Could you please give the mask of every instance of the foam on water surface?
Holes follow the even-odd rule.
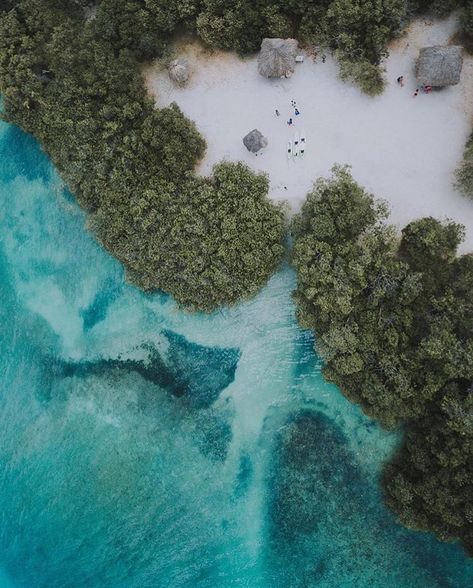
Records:
[[[3,124],[0,128],[1,173],[0,254],[0,513],[0,587],[87,587],[370,586],[472,586],[473,571],[459,546],[441,544],[429,535],[410,532],[397,525],[383,506],[377,483],[381,465],[397,443],[397,436],[382,431],[321,377],[319,360],[312,351],[312,336],[297,327],[290,295],[295,279],[290,268],[283,268],[253,301],[207,316],[181,312],[165,294],[147,295],[124,283],[122,267],[99,247],[84,228],[84,218],[34,140]],[[307,446],[300,462],[288,457],[294,450],[294,438]]]

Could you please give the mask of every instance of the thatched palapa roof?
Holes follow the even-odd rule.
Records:
[[[189,69],[187,61],[183,59],[177,59],[169,62],[168,69],[169,75],[172,81],[181,86],[185,84],[189,78]]]
[[[267,146],[268,141],[259,130],[254,129],[246,135],[243,139],[244,144],[248,150],[254,153]]]
[[[458,84],[460,80],[460,76],[463,64],[462,47],[458,46],[434,46],[421,49],[417,63],[416,70],[417,78],[420,84],[435,87],[440,87]]]
[[[297,41],[294,39],[267,38],[262,41],[261,50],[258,59],[258,70],[261,75],[268,78],[273,77],[279,77],[291,75],[293,73],[295,65],[295,57],[297,53],[298,45]]]

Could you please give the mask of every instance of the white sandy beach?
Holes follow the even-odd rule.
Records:
[[[297,211],[316,178],[329,175],[333,163],[350,164],[355,178],[371,192],[389,202],[392,210],[391,221],[401,226],[415,218],[428,215],[456,220],[467,226],[467,235],[463,250],[473,250],[473,203],[456,192],[452,185],[454,172],[461,158],[464,146],[472,128],[473,102],[473,58],[465,55],[461,84],[413,98],[416,87],[414,68],[419,49],[425,46],[448,43],[456,29],[455,17],[441,22],[421,20],[414,22],[403,37],[393,43],[385,67],[389,83],[383,95],[374,99],[365,96],[355,87],[339,80],[337,63],[328,54],[325,62],[307,57],[290,79],[268,80],[258,75],[256,57],[242,60],[233,54],[218,52],[208,54],[195,43],[184,46],[180,52],[191,64],[192,76],[187,86],[181,89],[172,84],[165,69],[157,65],[147,66],[144,71],[147,87],[160,107],[176,102],[187,116],[194,120],[208,143],[206,155],[199,168],[201,174],[210,174],[214,164],[222,160],[246,162],[252,169],[267,173],[270,180],[270,197],[276,200],[288,200],[293,211]],[[242,142],[243,135],[257,127],[269,140],[268,147],[255,155],[247,151]],[[287,157],[287,141],[303,130],[306,137],[306,152],[302,161]],[[290,103],[294,99],[302,115],[295,117]],[[402,74],[406,85],[400,88],[395,79]],[[291,129],[286,123],[290,115],[296,123]],[[275,115],[275,108],[281,112],[280,118]]]

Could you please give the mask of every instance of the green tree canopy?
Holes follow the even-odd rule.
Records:
[[[450,384],[444,389],[431,413],[408,425],[403,445],[393,461],[385,469],[383,480],[387,503],[396,513],[403,524],[410,528],[433,531],[443,540],[461,539],[469,554],[473,556],[473,386],[471,382],[464,381],[457,384]]]
[[[147,95],[137,65],[137,51],[122,37],[106,36],[99,10],[97,19],[85,22],[81,7],[76,2],[63,3],[46,0],[21,0],[13,9],[0,15],[0,90],[3,94],[7,119],[36,136],[52,159],[70,189],[90,215],[89,225],[106,248],[125,265],[129,279],[146,290],[165,290],[188,308],[210,311],[222,305],[230,305],[255,294],[278,265],[283,253],[285,221],[282,211],[267,199],[268,182],[265,177],[255,175],[242,165],[217,165],[213,179],[199,179],[194,176],[194,167],[204,154],[205,144],[194,123],[186,118],[175,104],[159,110]],[[191,6],[184,2],[176,3],[174,12],[167,14],[164,3],[155,1],[146,8],[162,16],[153,21],[156,31],[172,30],[174,24],[162,20],[188,18],[192,13]],[[146,23],[150,15],[134,9],[131,1],[126,8]],[[114,18],[127,21],[119,3]],[[105,0],[100,5],[100,10],[112,9]]]
[[[91,217],[91,226],[106,247],[114,252],[125,265],[130,280],[146,290],[165,289],[189,309],[209,311],[223,305],[230,305],[256,294],[277,267],[284,250],[285,223],[283,211],[277,208],[267,199],[268,181],[265,176],[255,174],[242,164],[223,163],[215,166],[213,178],[191,178],[179,187],[167,182],[155,183],[150,189],[134,193],[126,209],[130,217],[125,217],[118,205],[98,212]]]
[[[406,226],[400,240],[391,226],[385,225],[386,207],[377,202],[354,181],[347,168],[334,167],[332,179],[317,181],[292,229],[295,240],[293,262],[297,272],[297,287],[294,295],[300,324],[315,331],[317,350],[324,360],[323,373],[328,380],[335,382],[349,399],[359,403],[365,412],[388,427],[407,422],[407,432],[402,449],[385,471],[384,481],[387,503],[407,526],[436,532],[443,539],[460,538],[471,553],[473,545],[473,458],[472,454],[473,432],[473,254],[456,257],[457,249],[463,238],[464,227],[452,222],[440,222],[432,218],[419,219]]]

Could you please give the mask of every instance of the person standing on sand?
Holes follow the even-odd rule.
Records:
[[[295,109],[295,116],[296,116],[300,115],[300,111],[296,108]]]
[[[322,63],[325,63],[326,61],[326,56],[324,53],[321,58],[322,59]]]
[[[275,113],[278,118],[280,115],[280,113],[278,109],[277,110],[276,108]]]
[[[287,123],[290,127],[293,123],[292,117],[291,119],[290,117]]]

